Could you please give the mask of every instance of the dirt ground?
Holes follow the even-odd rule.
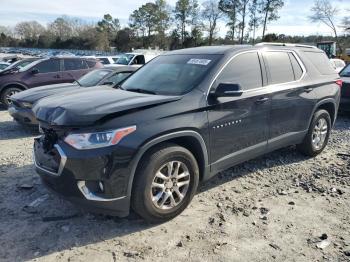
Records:
[[[183,214],[169,222],[158,225],[148,225],[135,215],[124,219],[92,215],[81,211],[67,202],[48,192],[41,184],[32,164],[32,144],[35,133],[24,129],[13,121],[5,110],[0,110],[0,261],[132,261],[136,260],[159,261],[166,259],[170,261],[350,261],[350,159],[349,155],[350,151],[350,117],[342,116],[338,118],[328,146],[322,154],[312,159],[302,156],[292,147],[286,148],[227,170],[201,186],[192,203]]]

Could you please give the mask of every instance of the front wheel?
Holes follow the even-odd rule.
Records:
[[[310,126],[308,132],[306,136],[301,144],[297,145],[298,150],[305,155],[310,156],[315,156],[322,152],[327,145],[331,129],[331,119],[329,113],[325,110],[318,110],[314,115]]]
[[[147,221],[153,223],[163,222],[171,219],[178,215],[188,206],[197,190],[199,178],[199,169],[195,158],[189,150],[174,144],[165,144],[152,150],[142,159],[137,171],[132,192],[132,207],[136,213],[143,217]]]
[[[23,90],[17,87],[9,87],[4,90],[1,95],[1,103],[7,108],[12,104],[11,97],[13,95],[19,92],[23,91]]]

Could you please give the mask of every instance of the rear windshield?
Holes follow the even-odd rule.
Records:
[[[111,73],[111,71],[110,70],[106,70],[102,69],[100,70],[95,70],[90,72],[83,76],[77,81],[81,86],[88,87],[97,85],[107,74]]]
[[[188,92],[200,83],[200,82],[209,71],[217,62],[222,55],[165,55],[163,56],[158,56],[141,68],[127,79],[122,85],[122,88],[126,90],[135,89],[139,89],[157,94],[166,95],[180,95]]]
[[[306,56],[312,63],[316,68],[322,75],[328,75],[335,74],[335,71],[331,64],[330,60],[328,58],[325,53],[321,52],[306,52],[308,51],[304,52]]]

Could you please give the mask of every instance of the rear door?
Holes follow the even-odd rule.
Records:
[[[264,60],[267,67],[268,77],[268,89],[271,94],[270,126],[268,148],[271,150],[299,142],[303,139],[308,128],[308,124],[309,118],[312,113],[315,104],[316,92],[312,86],[305,86],[302,80],[306,72],[305,67],[295,52],[284,50],[280,51],[270,50],[263,52]]]
[[[28,74],[26,75],[27,79],[23,79],[24,82],[30,87],[35,87],[39,86],[46,85],[61,83],[62,81],[62,73],[60,69],[60,63],[59,59],[49,59],[41,62],[37,64],[32,68],[28,70]],[[38,73],[32,74],[33,70],[37,70]]]
[[[209,110],[208,110],[212,171],[216,172],[243,161],[264,153],[267,148],[268,126],[268,120],[270,105],[269,95],[266,94],[266,90],[264,86],[265,72],[261,66],[261,58],[257,51],[241,53],[235,57],[226,65],[213,84],[212,89],[214,89],[221,83],[226,83],[239,84],[243,90],[243,94],[238,97],[222,97],[216,98],[209,96],[208,101]]]
[[[64,59],[63,60],[63,77],[65,82],[73,82],[90,71],[88,66],[84,59],[70,58],[66,58]]]

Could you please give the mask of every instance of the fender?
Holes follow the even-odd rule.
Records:
[[[23,88],[25,90],[29,88],[25,85],[19,82],[9,82],[11,83],[6,83],[6,84],[0,87],[0,92],[1,92],[6,88],[10,86],[19,86]]]
[[[189,136],[194,138],[199,142],[203,152],[204,158],[204,178],[206,177],[206,173],[209,172],[208,166],[209,160],[207,147],[204,140],[200,134],[198,132],[190,130],[186,130],[182,131],[179,131],[163,135],[152,140],[148,142],[141,147],[132,161],[131,166],[131,171],[129,179],[128,187],[127,192],[127,196],[131,196],[131,194],[133,182],[137,167],[141,158],[148,149],[155,145],[168,140],[171,139],[176,138],[187,137]]]
[[[334,107],[335,112],[334,121],[332,124],[334,124],[337,116],[337,111],[338,109],[336,105],[337,105],[337,103],[335,99],[333,98],[328,98],[317,102],[309,119],[309,123],[308,127],[309,125],[310,127],[313,116],[318,108],[322,105],[328,103],[332,103]]]

